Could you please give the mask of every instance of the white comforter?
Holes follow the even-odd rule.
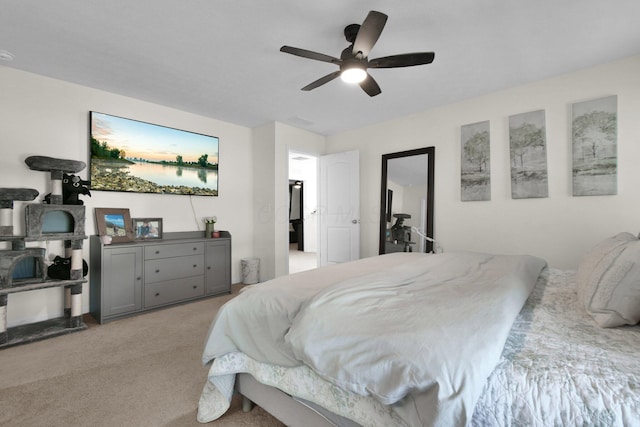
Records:
[[[543,260],[529,256],[501,256],[473,253],[452,253],[433,255],[403,253],[371,258],[274,280],[248,289],[221,309],[210,331],[203,357],[204,364],[225,354],[241,351],[256,361],[285,366],[307,365],[324,379],[346,390],[365,396],[372,396],[385,404],[392,404],[397,413],[409,425],[465,425],[471,418],[474,407],[486,380],[498,361],[510,328],[546,264]]]

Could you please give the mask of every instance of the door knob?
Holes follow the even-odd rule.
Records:
[[[356,219],[353,219],[352,222],[354,224],[358,224],[360,221]]]

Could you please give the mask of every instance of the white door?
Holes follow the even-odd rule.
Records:
[[[360,233],[359,188],[359,151],[351,151],[321,157],[319,165],[319,190],[320,248],[319,254],[321,266],[329,264],[340,263],[359,259]]]

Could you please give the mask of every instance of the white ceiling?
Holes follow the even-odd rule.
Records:
[[[294,0],[47,0],[0,0],[0,49],[13,54],[13,61],[0,61],[2,65],[156,103],[252,128],[275,120],[325,135],[330,135],[548,77],[635,55],[640,53],[640,0],[401,0],[325,0],[313,2]],[[408,68],[370,70],[383,92],[371,99],[361,89],[336,80],[307,93],[299,88],[337,69],[335,65],[306,59],[278,52],[283,44],[337,56],[348,45],[342,33],[346,24],[361,23],[370,9],[390,15],[385,28],[369,58],[419,51],[435,51],[434,64]]]

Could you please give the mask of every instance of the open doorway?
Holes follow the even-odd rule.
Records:
[[[299,152],[289,151],[289,274],[316,268],[318,267],[317,254],[318,225],[317,214],[317,157]]]
[[[289,240],[290,248],[299,251],[304,251],[304,223],[303,218],[304,202],[304,182],[300,180],[293,180],[289,179]]]

